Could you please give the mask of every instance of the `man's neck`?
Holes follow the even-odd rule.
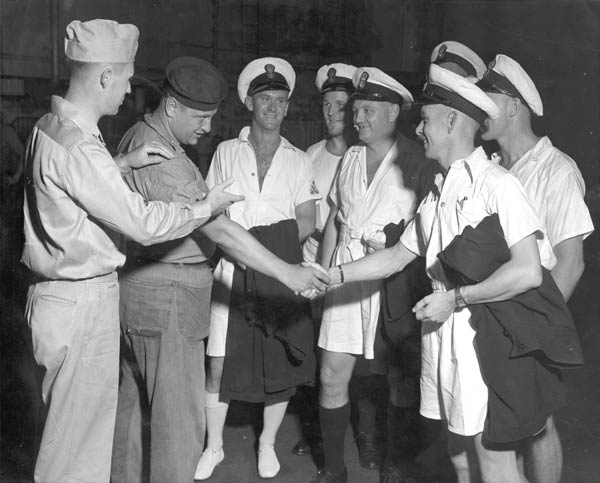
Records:
[[[497,139],[500,149],[502,158],[501,163],[504,168],[510,170],[515,164],[521,158],[536,145],[540,138],[534,134],[530,127],[522,127],[505,133]]]
[[[475,148],[474,143],[471,141],[467,142],[464,142],[450,146],[445,154],[442,159],[438,160],[444,170],[448,171],[453,163],[459,160],[468,158],[474,152]]]
[[[337,156],[342,156],[345,152],[347,148],[347,144],[345,139],[343,135],[334,136],[327,138],[325,145],[326,150],[331,154]]]
[[[150,114],[152,121],[165,131],[169,135],[170,139],[178,144],[180,144],[177,139],[173,133],[164,110],[161,105],[160,107]]]
[[[371,160],[381,162],[387,154],[395,142],[395,138],[392,134],[375,142],[370,144],[366,144],[367,156],[367,161]]]
[[[87,92],[87,89],[71,84],[64,97],[64,99],[74,105],[80,112],[83,117],[96,125],[98,124],[99,120],[105,113],[100,112],[96,105],[95,101],[96,97]]]
[[[266,130],[262,129],[253,123],[250,128],[249,135],[248,137],[251,144],[256,148],[260,148],[260,150],[274,151],[279,146],[281,139],[279,132],[279,129],[275,130]]]

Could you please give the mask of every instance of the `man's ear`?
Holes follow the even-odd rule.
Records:
[[[168,118],[170,118],[174,117],[178,107],[177,102],[174,98],[170,96],[166,98],[164,106],[165,114]]]
[[[457,118],[457,114],[456,111],[450,111],[447,116],[447,122],[448,134],[451,134],[453,130],[456,125]]]
[[[245,104],[247,109],[252,112],[253,110],[253,100],[251,96],[247,96],[245,99]]]
[[[508,113],[509,117],[513,117],[517,116],[520,111],[523,107],[522,101],[519,98],[511,97],[509,99],[509,106]]]
[[[100,77],[100,84],[103,89],[106,89],[109,83],[112,78],[113,72],[111,67],[107,67],[101,72]]]
[[[391,123],[396,121],[400,113],[400,106],[397,104],[391,104],[389,111],[388,121]]]

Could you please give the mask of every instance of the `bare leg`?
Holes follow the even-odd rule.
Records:
[[[481,483],[480,474],[476,451],[474,445],[473,438],[460,435],[446,431],[448,442],[448,453],[456,473],[458,483]]]
[[[513,449],[491,449],[485,446],[482,442],[482,434],[480,433],[472,438],[479,463],[483,483],[529,483],[525,477],[519,470],[517,462],[516,451]]]
[[[545,429],[540,433],[524,441],[524,450],[525,470],[527,475],[533,483],[559,483],[561,477],[563,461],[562,445],[555,425],[553,416],[550,416],[547,421]]]

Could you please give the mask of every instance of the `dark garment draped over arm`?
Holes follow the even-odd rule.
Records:
[[[298,385],[312,382],[315,373],[314,330],[309,315],[309,305],[307,300],[295,294],[288,288],[276,280],[250,268],[244,270],[236,265],[231,293],[229,321],[221,393],[233,399],[261,401],[261,394],[275,393]],[[292,219],[268,225],[254,227],[249,230],[263,245],[288,263],[300,263],[302,259],[297,222]]]
[[[568,308],[549,271],[543,268],[543,281],[541,286],[505,301],[470,305],[471,323],[476,331],[475,342],[482,375],[489,391],[488,412],[483,436],[491,442],[504,443],[520,440],[542,429],[549,415],[566,403],[566,391],[561,372],[561,368],[576,367],[583,365],[582,349]],[[476,228],[468,227],[449,244],[438,256],[450,281],[457,286],[474,284],[486,279],[499,267],[511,258],[497,214],[493,214],[483,219]]]

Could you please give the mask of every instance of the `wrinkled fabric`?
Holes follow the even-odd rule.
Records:
[[[583,362],[582,351],[573,321],[564,300],[549,271],[544,268],[542,286],[504,301],[470,305],[471,324],[476,330],[475,341],[483,378],[488,388],[488,412],[483,436],[490,441],[500,443],[514,442],[532,435],[543,428],[548,417],[566,402],[566,388],[559,368],[580,366]],[[475,228],[468,226],[438,255],[450,280],[457,286],[478,283],[486,279],[498,268],[510,259],[510,252],[496,213],[483,219]]]

